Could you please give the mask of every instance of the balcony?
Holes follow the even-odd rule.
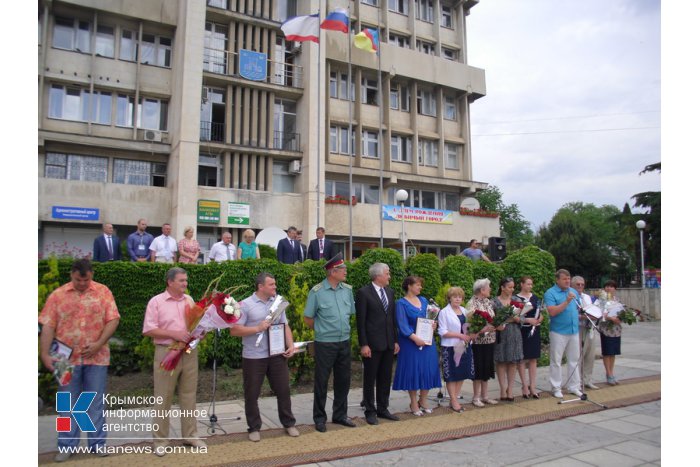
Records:
[[[200,141],[225,142],[225,124],[218,122],[214,122],[200,121]]]
[[[278,131],[274,131],[273,140],[273,149],[277,149],[289,151],[300,152],[300,133],[290,133]]]
[[[242,78],[239,72],[239,66],[238,53],[204,47],[203,70],[206,72]],[[284,86],[299,88],[303,88],[303,67],[296,65],[283,62],[277,62],[267,58],[267,74],[265,78],[262,82]]]

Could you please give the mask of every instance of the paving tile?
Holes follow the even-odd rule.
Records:
[[[661,420],[659,416],[654,417],[649,415],[640,414],[636,414],[628,417],[623,417],[618,420],[638,424],[652,428],[656,428],[661,426]]]
[[[574,458],[568,457],[564,457],[544,463],[532,464],[532,467],[590,467],[592,464]]]
[[[661,449],[659,445],[654,445],[650,443],[643,443],[635,441],[629,441],[613,445],[607,447],[607,449],[614,451],[621,454],[636,458],[643,461],[650,462],[659,461],[661,458]]]
[[[607,449],[597,449],[589,451],[571,455],[571,457],[590,464],[601,467],[633,467],[640,464],[640,460],[629,456],[611,451]]]
[[[609,421],[600,422],[592,424],[592,426],[605,429],[619,433],[626,434],[633,434],[648,430],[649,427],[644,426],[619,420],[607,420]]]

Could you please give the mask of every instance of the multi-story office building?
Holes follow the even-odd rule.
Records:
[[[229,229],[237,243],[243,230],[294,225],[303,230],[305,243],[314,237],[315,226],[322,225],[348,257],[351,234],[354,255],[380,244],[400,248],[401,222],[395,221],[395,191],[406,189],[406,229],[411,247],[443,256],[456,252],[470,239],[499,236],[498,219],[459,215],[459,203],[487,185],[472,179],[469,104],[485,94],[484,71],[467,65],[466,17],[477,0],[350,0],[351,29],[379,28],[381,37],[380,56],[350,47],[347,34],[322,30],[320,44],[286,42],[279,26],[289,16],[318,13],[318,1],[284,0],[43,0],[39,2],[39,249],[46,253],[63,243],[87,251],[103,222],[113,223],[123,239],[133,230],[138,218],[146,218],[156,234],[161,223],[171,222],[175,238],[181,238],[185,226],[195,226],[198,239],[205,249]],[[321,16],[349,2],[321,1]],[[348,76],[349,53],[352,65]]]

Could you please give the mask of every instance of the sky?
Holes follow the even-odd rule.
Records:
[[[473,179],[498,186],[506,204],[516,203],[534,231],[549,220],[564,203],[578,201],[597,205],[610,204],[622,209],[635,193],[661,190],[659,172],[638,175],[646,165],[660,161],[661,81],[660,0],[481,0],[467,18],[467,48],[469,66],[485,69],[486,95],[471,105]]]

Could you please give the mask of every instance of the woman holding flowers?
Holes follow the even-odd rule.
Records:
[[[441,387],[437,355],[434,345],[428,345],[419,337],[415,334],[417,319],[426,317],[428,300],[420,295],[423,285],[423,278],[416,276],[407,276],[402,285],[405,295],[396,304],[396,318],[400,351],[398,355],[393,386],[394,390],[408,390],[410,401],[410,409],[413,415],[421,416],[425,413],[432,413],[432,409],[428,408],[427,397],[429,390],[433,388]],[[433,332],[437,324],[433,323]]]
[[[599,322],[599,327],[601,335],[601,350],[603,357],[603,362],[606,374],[606,380],[608,384],[613,385],[619,384],[614,375],[615,356],[621,354],[621,320],[617,317],[607,316],[604,312],[604,321]],[[617,286],[615,280],[609,280],[604,285],[604,289],[607,296],[607,301],[617,301],[615,294]]]
[[[495,316],[490,296],[491,289],[489,279],[478,279],[473,286],[473,295],[468,302],[466,308],[470,331],[477,335],[472,347],[475,371],[473,383],[473,398],[472,403],[477,407],[484,407],[485,403],[493,405],[498,404],[496,400],[488,398],[488,380],[494,378],[494,347],[496,339],[494,327],[490,324]]]
[[[532,293],[533,281],[530,276],[523,276],[520,280],[520,289],[519,293],[515,295],[514,299],[519,300],[525,303],[529,302],[532,306],[531,310],[521,316],[521,334],[523,345],[523,360],[519,363],[518,368],[519,375],[522,382],[522,390],[523,398],[528,399],[531,397],[539,399],[539,394],[536,388],[536,383],[537,361],[541,354],[541,339],[539,326],[544,318],[539,311],[540,299]],[[526,367],[529,378],[529,387],[526,383],[525,371]]]
[[[523,347],[520,329],[520,315],[515,311],[522,307],[514,306],[512,299],[514,288],[514,280],[507,276],[499,283],[499,295],[493,299],[493,306],[497,314],[507,314],[511,315],[496,329],[500,332],[494,351],[494,358],[496,362],[496,369],[500,390],[500,401],[514,402],[512,393],[517,365],[523,358]]]
[[[450,287],[447,293],[448,305],[439,312],[438,319],[438,332],[441,337],[441,352],[443,376],[450,399],[450,406],[453,411],[460,412],[464,411],[458,400],[464,379],[474,379],[474,365],[470,343],[475,336],[467,334],[466,311],[461,305],[465,295],[463,289],[459,287]]]

